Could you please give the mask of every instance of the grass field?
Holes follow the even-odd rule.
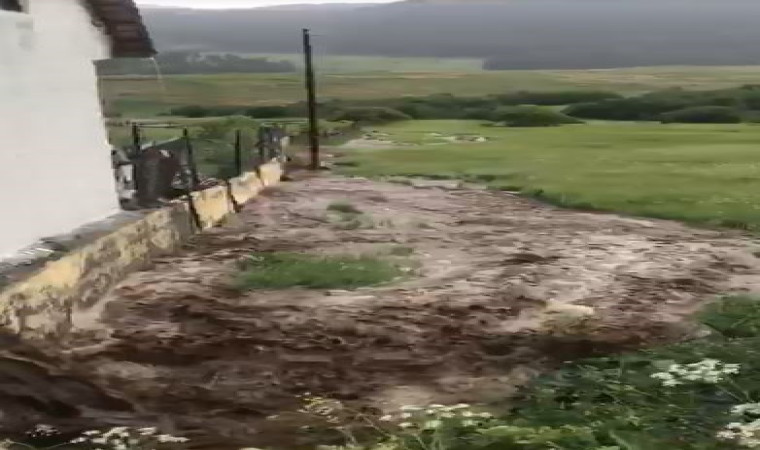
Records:
[[[322,73],[382,72],[482,72],[483,60],[476,58],[443,58],[362,56],[338,55],[323,55],[318,47],[315,52],[315,63]],[[249,57],[263,57],[275,60],[283,60],[292,62],[301,70],[304,66],[303,55],[299,54],[245,54]]]
[[[323,68],[319,79],[320,97],[324,99],[333,98],[361,99],[427,95],[441,93],[453,93],[463,96],[474,96],[526,90],[598,89],[629,93],[636,93],[665,88],[710,89],[756,83],[760,80],[760,66],[754,67],[676,67],[575,71],[520,71],[486,72],[458,71],[333,73]],[[231,74],[227,75],[199,75],[167,76],[162,82],[153,77],[108,77],[101,82],[104,97],[120,112],[128,116],[146,117],[163,112],[172,106],[197,104],[241,106],[284,103],[302,100],[304,96],[303,82],[300,74]]]
[[[470,121],[410,121],[379,128],[395,141],[419,144],[390,150],[358,150],[349,153],[348,159],[359,166],[346,168],[352,174],[372,176],[399,175],[469,179],[485,182],[494,188],[519,190],[563,206],[613,211],[637,215],[682,220],[688,222],[760,230],[760,125],[664,125],[648,123],[604,123],[547,128],[492,128]],[[487,143],[447,143],[435,145],[430,133],[470,134],[488,137]]]

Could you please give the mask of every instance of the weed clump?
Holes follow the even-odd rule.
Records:
[[[376,285],[391,281],[404,273],[398,266],[373,256],[333,255],[312,255],[296,253],[260,253],[252,256],[242,263],[243,270],[238,279],[238,285],[243,289],[283,289],[297,287],[312,289],[326,289],[353,288]]]
[[[327,210],[329,211],[341,213],[346,214],[364,214],[361,210],[350,202],[340,201],[342,202],[334,202],[327,206]]]

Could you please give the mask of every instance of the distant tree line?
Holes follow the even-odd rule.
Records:
[[[107,60],[98,62],[97,67],[100,75],[155,75],[157,70],[164,74],[170,75],[179,74],[207,74],[230,73],[287,73],[296,71],[295,65],[288,61],[274,61],[267,58],[249,58],[234,54],[224,53],[220,54],[185,51],[161,52],[156,58],[155,62],[143,59],[119,59]]]

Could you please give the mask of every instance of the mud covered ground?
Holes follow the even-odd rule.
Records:
[[[266,421],[265,417],[297,408],[295,396],[306,391],[344,400],[356,406],[388,410],[403,404],[503,401],[534,374],[573,358],[621,351],[647,344],[684,338],[694,332],[684,318],[718,294],[757,290],[760,261],[754,255],[760,245],[736,233],[691,229],[675,223],[562,210],[503,193],[419,183],[415,186],[325,176],[288,183],[250,204],[235,222],[198,237],[177,255],[158,261],[153,269],[130,276],[108,297],[99,322],[87,321],[60,358],[80,376],[103,388],[109,399],[94,399],[99,409],[116,411],[105,419],[110,423],[156,422],[190,437],[201,447],[277,446],[285,449],[304,444],[288,421]],[[310,291],[298,289],[241,293],[230,285],[240,259],[257,252],[284,251],[388,255],[395,248],[414,250],[406,259],[415,270],[408,279],[389,285],[352,291]],[[368,218],[361,227],[349,227],[326,212],[329,203],[348,200]],[[78,403],[68,397],[61,404]]]

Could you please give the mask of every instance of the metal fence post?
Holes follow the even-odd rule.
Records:
[[[194,151],[188,128],[183,128],[183,138],[185,142],[187,157],[187,162],[190,170],[192,186],[192,190],[200,184],[200,179],[197,168],[194,155]]]
[[[235,162],[236,172],[237,176],[241,176],[244,170],[243,166],[242,143],[242,133],[239,128],[235,133]]]
[[[190,172],[189,176],[185,167],[180,167],[186,198],[193,225],[199,230],[203,230],[203,225],[196,207],[193,195],[193,191],[200,183],[194,157],[192,145],[189,134],[189,131],[186,127],[183,131],[183,138],[186,148],[186,152],[187,164]]]
[[[257,132],[258,136],[258,144],[257,142],[259,157],[259,165],[266,163],[266,139],[265,128],[263,125],[258,128]]]
[[[142,138],[139,126],[137,123],[133,123],[131,128],[132,146],[133,146],[132,153],[129,157],[132,164],[132,175],[135,194],[139,197],[139,193],[141,188],[139,180],[140,176],[140,172],[139,165],[142,146]]]

